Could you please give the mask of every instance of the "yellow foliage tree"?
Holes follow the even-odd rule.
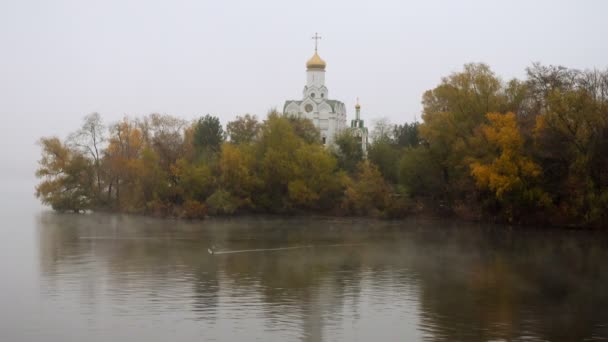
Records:
[[[367,161],[359,163],[354,179],[347,183],[344,199],[342,203],[342,209],[351,214],[360,215],[366,215],[370,214],[377,216],[381,214],[384,209],[389,205],[390,197],[390,188],[382,176],[377,166]]]
[[[144,145],[144,141],[142,133],[135,123],[125,117],[123,120],[112,127],[106,154],[107,171],[109,178],[108,194],[111,198],[113,188],[118,208],[130,207],[132,199],[130,197],[133,193],[133,187],[137,178],[138,163],[136,159],[140,158]]]
[[[342,192],[342,185],[339,177],[336,172],[337,168],[337,160],[326,150],[321,145],[315,144],[307,144],[300,147],[295,154],[296,167],[295,168],[294,179],[289,182],[288,186],[289,198],[292,203],[305,208],[314,209],[321,207],[327,207],[330,201],[338,194]]]
[[[213,176],[209,167],[205,164],[201,162],[195,163],[191,163],[184,158],[180,158],[170,168],[170,173],[175,181],[175,196],[183,202],[190,200],[194,200],[203,201],[213,190]]]
[[[253,148],[247,144],[236,145],[232,143],[223,143],[221,154],[219,161],[220,179],[221,186],[232,195],[237,197],[241,203],[250,206],[251,204],[251,193],[255,190],[257,182],[255,171],[256,160]]]
[[[94,196],[93,187],[94,171],[91,161],[78,151],[70,149],[56,137],[43,138],[39,141],[42,147],[42,157],[39,163],[39,167],[36,172],[36,176],[42,179],[41,183],[36,187],[36,196],[41,199],[42,203],[51,205],[53,209],[61,211],[71,210],[77,212],[81,210],[88,209]]]
[[[497,200],[505,204],[508,217],[512,219],[514,214],[513,209],[518,204],[532,204],[543,206],[549,204],[549,199],[547,195],[534,185],[534,180],[540,176],[542,172],[541,167],[525,155],[523,146],[524,142],[517,125],[515,115],[510,112],[506,114],[496,113],[488,113],[486,117],[489,123],[482,125],[480,132],[491,150],[495,152],[490,155],[486,162],[476,160],[470,163],[471,174],[474,178],[478,187],[492,192]]]

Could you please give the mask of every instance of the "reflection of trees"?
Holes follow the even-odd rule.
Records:
[[[262,307],[269,330],[274,325],[299,320],[301,333],[308,340],[321,340],[325,321],[339,319],[346,304],[353,310],[358,310],[361,280],[364,273],[369,277],[386,272],[399,263],[397,244],[390,248],[370,242],[373,236],[387,241],[393,237],[372,232],[367,221],[253,219],[247,220],[210,220],[202,223],[151,219],[139,217],[108,215],[64,215],[53,213],[39,219],[41,262],[41,271],[58,292],[63,291],[66,275],[73,275],[80,284],[90,283],[95,286],[82,297],[110,300],[117,307],[128,308],[129,303],[141,305],[141,299],[147,303],[173,303],[168,307],[147,306],[145,310],[183,310],[185,304],[201,319],[210,320],[221,310],[220,298],[236,298],[237,303],[257,300]],[[214,244],[221,250],[254,249],[309,245],[316,247],[292,250],[216,255],[212,256],[207,253],[207,247]],[[349,244],[349,246],[327,247],[334,244]],[[108,292],[108,299],[99,298]],[[391,235],[390,229],[382,234]],[[400,282],[397,277],[390,281]]]
[[[82,302],[94,305],[96,301],[109,300],[115,307],[138,305],[146,310],[183,311],[186,307],[197,319],[213,322],[229,312],[237,317],[263,313],[265,329],[269,331],[283,326],[299,332],[299,337],[309,341],[322,340],[331,324],[339,327],[344,315],[351,315],[354,324],[368,313],[359,303],[372,300],[377,306],[402,315],[397,307],[412,298],[419,314],[419,329],[428,340],[453,341],[517,340],[526,338],[552,340],[580,340],[608,334],[601,325],[608,321],[608,297],[607,243],[590,235],[559,232],[552,236],[526,231],[485,230],[478,227],[460,227],[436,221],[386,222],[358,220],[302,219],[229,219],[188,222],[113,215],[63,215],[55,213],[41,216],[39,222],[41,272],[52,291],[62,292],[64,287],[76,284]],[[213,243],[220,250],[239,250],[311,245],[316,247],[278,251],[209,255],[206,250]],[[114,238],[105,240],[87,239],[95,236]],[[327,247],[334,244],[355,244],[341,247]],[[253,305],[240,309],[230,305]]]
[[[191,223],[183,222],[171,226],[175,222],[128,216],[102,215],[64,215],[50,212],[39,219],[41,270],[52,287],[61,292],[58,282],[68,279],[69,283],[62,286],[69,286],[77,281],[81,284],[99,284],[86,295],[91,298],[96,298],[101,290],[112,293],[108,298],[118,307],[123,307],[131,300],[144,300],[150,303],[166,304],[172,306],[185,301],[197,312],[204,312],[207,318],[217,303],[218,282],[216,264],[206,251],[209,236],[200,234],[200,229]],[[175,302],[160,300],[175,297]],[[168,307],[158,307],[160,311]]]
[[[529,338],[554,341],[570,341],[590,339],[595,334],[607,333],[597,331],[608,319],[608,312],[604,309],[608,303],[607,290],[604,285],[608,283],[608,270],[602,262],[608,255],[605,245],[593,243],[591,237],[581,237],[573,234],[562,239],[551,238],[538,233],[530,233],[522,231],[508,232],[482,232],[472,235],[470,231],[451,231],[444,238],[419,247],[428,260],[418,265],[421,289],[421,327],[431,341],[466,341],[515,340]]]

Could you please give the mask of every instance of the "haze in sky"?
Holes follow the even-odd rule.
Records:
[[[383,0],[356,2],[351,0],[329,1],[244,0],[240,1],[164,1],[142,0],[66,1],[1,0],[0,6],[0,159],[2,178],[10,176],[32,181],[40,149],[34,144],[40,136],[56,135],[63,137],[80,126],[82,116],[99,111],[107,122],[118,121],[123,115],[138,116],[156,112],[192,119],[208,113],[219,116],[223,124],[240,114],[251,113],[263,118],[270,108],[281,108],[286,99],[299,99],[305,82],[305,63],[314,51],[313,33],[320,32],[319,54],[327,63],[326,81],[330,97],[346,103],[350,121],[357,96],[361,99],[363,118],[369,122],[375,118],[385,117],[396,123],[410,122],[420,115],[422,93],[438,84],[441,77],[459,70],[467,62],[485,62],[504,79],[524,76],[525,68],[535,61],[583,69],[607,67],[608,1],[425,1]]]

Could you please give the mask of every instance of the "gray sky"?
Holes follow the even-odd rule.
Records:
[[[284,99],[298,99],[305,83],[305,62],[313,53],[312,34],[317,31],[322,37],[318,52],[328,64],[326,78],[331,98],[345,102],[351,118],[356,97],[361,97],[363,119],[386,117],[396,123],[411,121],[419,114],[421,94],[439,83],[441,77],[459,70],[466,62],[486,62],[503,78],[523,77],[525,68],[535,61],[578,68],[606,68],[608,64],[608,1],[367,1],[292,1],[282,0],[234,1],[214,0],[163,1],[141,0],[65,1],[0,0],[0,115],[3,120],[0,130],[0,171],[30,180],[40,152],[34,142],[42,135],[65,135],[79,126],[84,115],[94,111],[100,112],[109,123],[125,115],[142,115],[154,112],[171,114],[190,119],[209,113],[219,116],[224,124],[238,114],[251,113],[263,117],[269,108],[282,106]]]

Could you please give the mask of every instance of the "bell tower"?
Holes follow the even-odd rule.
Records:
[[[315,40],[315,51],[313,56],[306,62],[307,83],[304,89],[303,95],[310,98],[314,101],[318,103],[324,99],[328,98],[328,93],[327,88],[325,85],[325,72],[326,64],[324,60],[322,60],[318,54],[318,42],[321,38],[316,32],[312,39]]]

